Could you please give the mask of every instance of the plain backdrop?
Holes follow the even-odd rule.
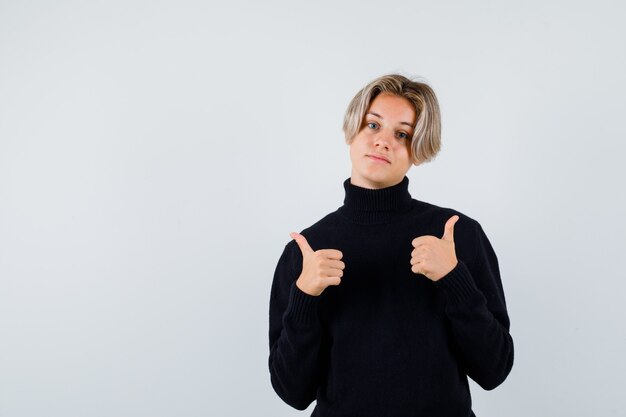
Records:
[[[617,1],[320,1],[311,3],[282,1],[12,1],[0,3],[0,416],[309,416],[284,404],[271,388],[267,362],[269,292],[275,266],[291,231],[300,231],[343,204],[343,181],[350,176],[350,158],[341,130],[344,111],[352,96],[371,79],[393,71],[429,82],[440,100],[443,124],[443,149],[434,161],[408,171],[412,197],[460,211],[480,222],[498,254],[516,351],[514,368],[504,384],[490,392],[470,384],[477,416],[622,416],[626,405],[624,270],[626,110],[625,5]]]

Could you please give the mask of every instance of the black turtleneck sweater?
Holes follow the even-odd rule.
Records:
[[[287,243],[275,269],[269,308],[269,367],[273,388],[285,403],[304,411],[315,399],[317,403],[312,416],[399,417],[404,416],[473,417],[467,376],[487,390],[493,389],[505,380],[513,365],[513,342],[509,332],[509,322],[496,254],[479,223],[460,212],[413,199],[407,190],[409,181],[406,175],[401,183],[382,189],[368,189],[352,185],[349,178],[344,182],[345,196],[344,205],[301,232],[313,249],[337,249],[343,253],[344,273],[340,285],[327,287],[320,296],[310,296],[294,285],[302,270],[302,254],[294,239]],[[453,229],[458,265],[437,283],[411,271],[412,239],[424,235],[443,236],[445,223],[453,214],[460,217]]]

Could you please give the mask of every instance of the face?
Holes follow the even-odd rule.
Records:
[[[361,129],[350,145],[350,156],[352,163],[351,183],[364,188],[377,189],[389,187],[397,184],[402,181],[412,164],[410,146],[416,120],[416,115],[413,105],[405,98],[388,93],[380,93],[371,103],[365,115]]]

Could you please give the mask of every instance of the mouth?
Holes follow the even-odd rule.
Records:
[[[367,155],[370,159],[381,162],[390,163],[390,161],[384,157],[383,156],[371,155]]]

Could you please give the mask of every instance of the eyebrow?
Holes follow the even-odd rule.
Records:
[[[368,112],[367,114],[370,114],[379,118],[383,120],[385,119],[380,115],[376,113],[372,112]],[[412,128],[413,128],[413,125],[407,122],[403,122],[405,121],[401,122],[400,123],[408,126]]]

